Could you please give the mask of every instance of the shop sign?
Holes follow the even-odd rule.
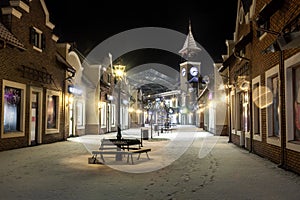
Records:
[[[72,94],[80,96],[82,95],[82,90],[73,86],[68,86],[68,91],[71,95]]]

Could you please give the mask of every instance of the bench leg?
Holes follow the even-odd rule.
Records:
[[[95,164],[97,159],[97,154],[95,154],[92,156],[93,162],[93,164]]]
[[[104,158],[101,152],[100,154],[101,158],[103,161],[104,162],[105,162]]]
[[[148,153],[149,152],[145,152],[147,156],[148,159],[150,160]]]
[[[138,161],[140,158],[141,153],[140,152],[137,158]],[[149,152],[145,152],[147,156],[148,159],[150,160],[148,153]]]
[[[132,153],[128,153],[127,159],[127,163],[129,163],[129,157],[131,157],[131,161],[133,165],[133,158]]]

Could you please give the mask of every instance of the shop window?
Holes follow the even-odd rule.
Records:
[[[293,94],[294,114],[294,118],[293,122],[294,126],[293,137],[294,135],[294,141],[296,141],[300,142],[300,67],[298,67],[294,69],[293,76]]]
[[[100,119],[101,123],[101,128],[105,128],[106,126],[106,118],[107,120],[106,113],[106,102],[101,102],[101,121]]]
[[[231,112],[231,123],[232,131],[235,131],[236,129],[236,104],[235,102],[236,98],[233,91],[232,90],[230,97],[231,95],[231,109],[232,107]]]
[[[280,130],[280,120],[279,95],[280,97],[279,90],[279,70],[278,66],[276,66],[266,72],[266,85],[268,89],[266,100],[268,101],[266,104],[268,105],[266,109],[267,109],[267,119],[269,120],[266,120],[267,126],[267,142],[276,145],[280,145],[279,139],[280,135],[279,136]],[[268,103],[269,101],[272,103]]]
[[[47,133],[55,133],[59,132],[60,116],[59,108],[60,102],[60,96],[61,96],[59,92],[55,91],[48,90],[47,92],[46,101],[46,125]]]
[[[39,51],[41,52],[44,48],[45,50],[45,36],[42,31],[34,27],[31,27],[30,30],[30,42],[33,46],[34,49]]]
[[[252,111],[253,115],[252,117],[253,121],[252,128],[254,136],[254,139],[261,141],[262,141],[261,132],[261,98],[260,79],[260,75],[252,80]]]
[[[287,136],[286,143],[287,148],[295,151],[300,152],[300,115],[300,61],[299,63],[300,57],[300,52],[294,56],[286,60],[285,64],[286,74],[285,80],[286,98],[285,102],[286,106],[286,132]]]
[[[84,106],[83,102],[79,101],[78,101],[76,105],[77,121],[77,127],[83,127],[84,125]]]
[[[2,115],[3,122],[2,133],[1,133],[3,138],[14,137],[24,136],[25,124],[25,101],[26,87],[24,84],[3,80],[2,99],[3,104]]]
[[[236,130],[240,132],[243,127],[243,117],[242,119],[243,115],[243,93],[241,92],[237,94],[236,99],[237,97],[236,102],[236,111],[235,109],[236,113],[235,113],[236,115]]]
[[[116,126],[116,121],[115,117],[116,113],[116,108],[115,104],[112,104],[111,107],[111,126],[114,127]]]

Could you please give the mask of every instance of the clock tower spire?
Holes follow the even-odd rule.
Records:
[[[192,33],[191,20],[189,20],[189,31],[186,39],[182,48],[179,52],[183,58],[184,57],[186,60],[190,60],[191,59],[202,50],[198,47]]]
[[[181,96],[181,104],[182,108],[181,119],[181,124],[190,124],[188,125],[195,124],[195,105],[197,100],[199,75],[200,75],[200,68],[201,62],[195,60],[200,57],[196,55],[202,50],[197,45],[196,41],[194,39],[192,32],[191,22],[189,19],[189,24],[188,33],[186,39],[182,48],[179,53],[185,61],[180,64],[180,87],[182,95]]]

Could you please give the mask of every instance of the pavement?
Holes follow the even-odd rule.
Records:
[[[47,200],[57,200],[130,199],[193,199],[249,199],[300,200],[300,176],[292,172],[283,170],[270,161],[251,153],[228,142],[228,136],[216,136],[191,126],[178,126],[174,131],[165,133],[152,132],[152,139],[149,131],[149,140],[143,140],[143,146],[151,149],[149,161],[144,154],[138,161],[134,156],[134,164],[127,163],[125,159],[117,162],[113,156],[105,158],[106,163],[98,164],[88,164],[92,149],[98,149],[102,138],[115,138],[116,133],[112,133],[100,135],[87,135],[69,138],[65,141],[0,152],[0,200]],[[141,129],[131,129],[122,132],[123,138],[141,138]]]

